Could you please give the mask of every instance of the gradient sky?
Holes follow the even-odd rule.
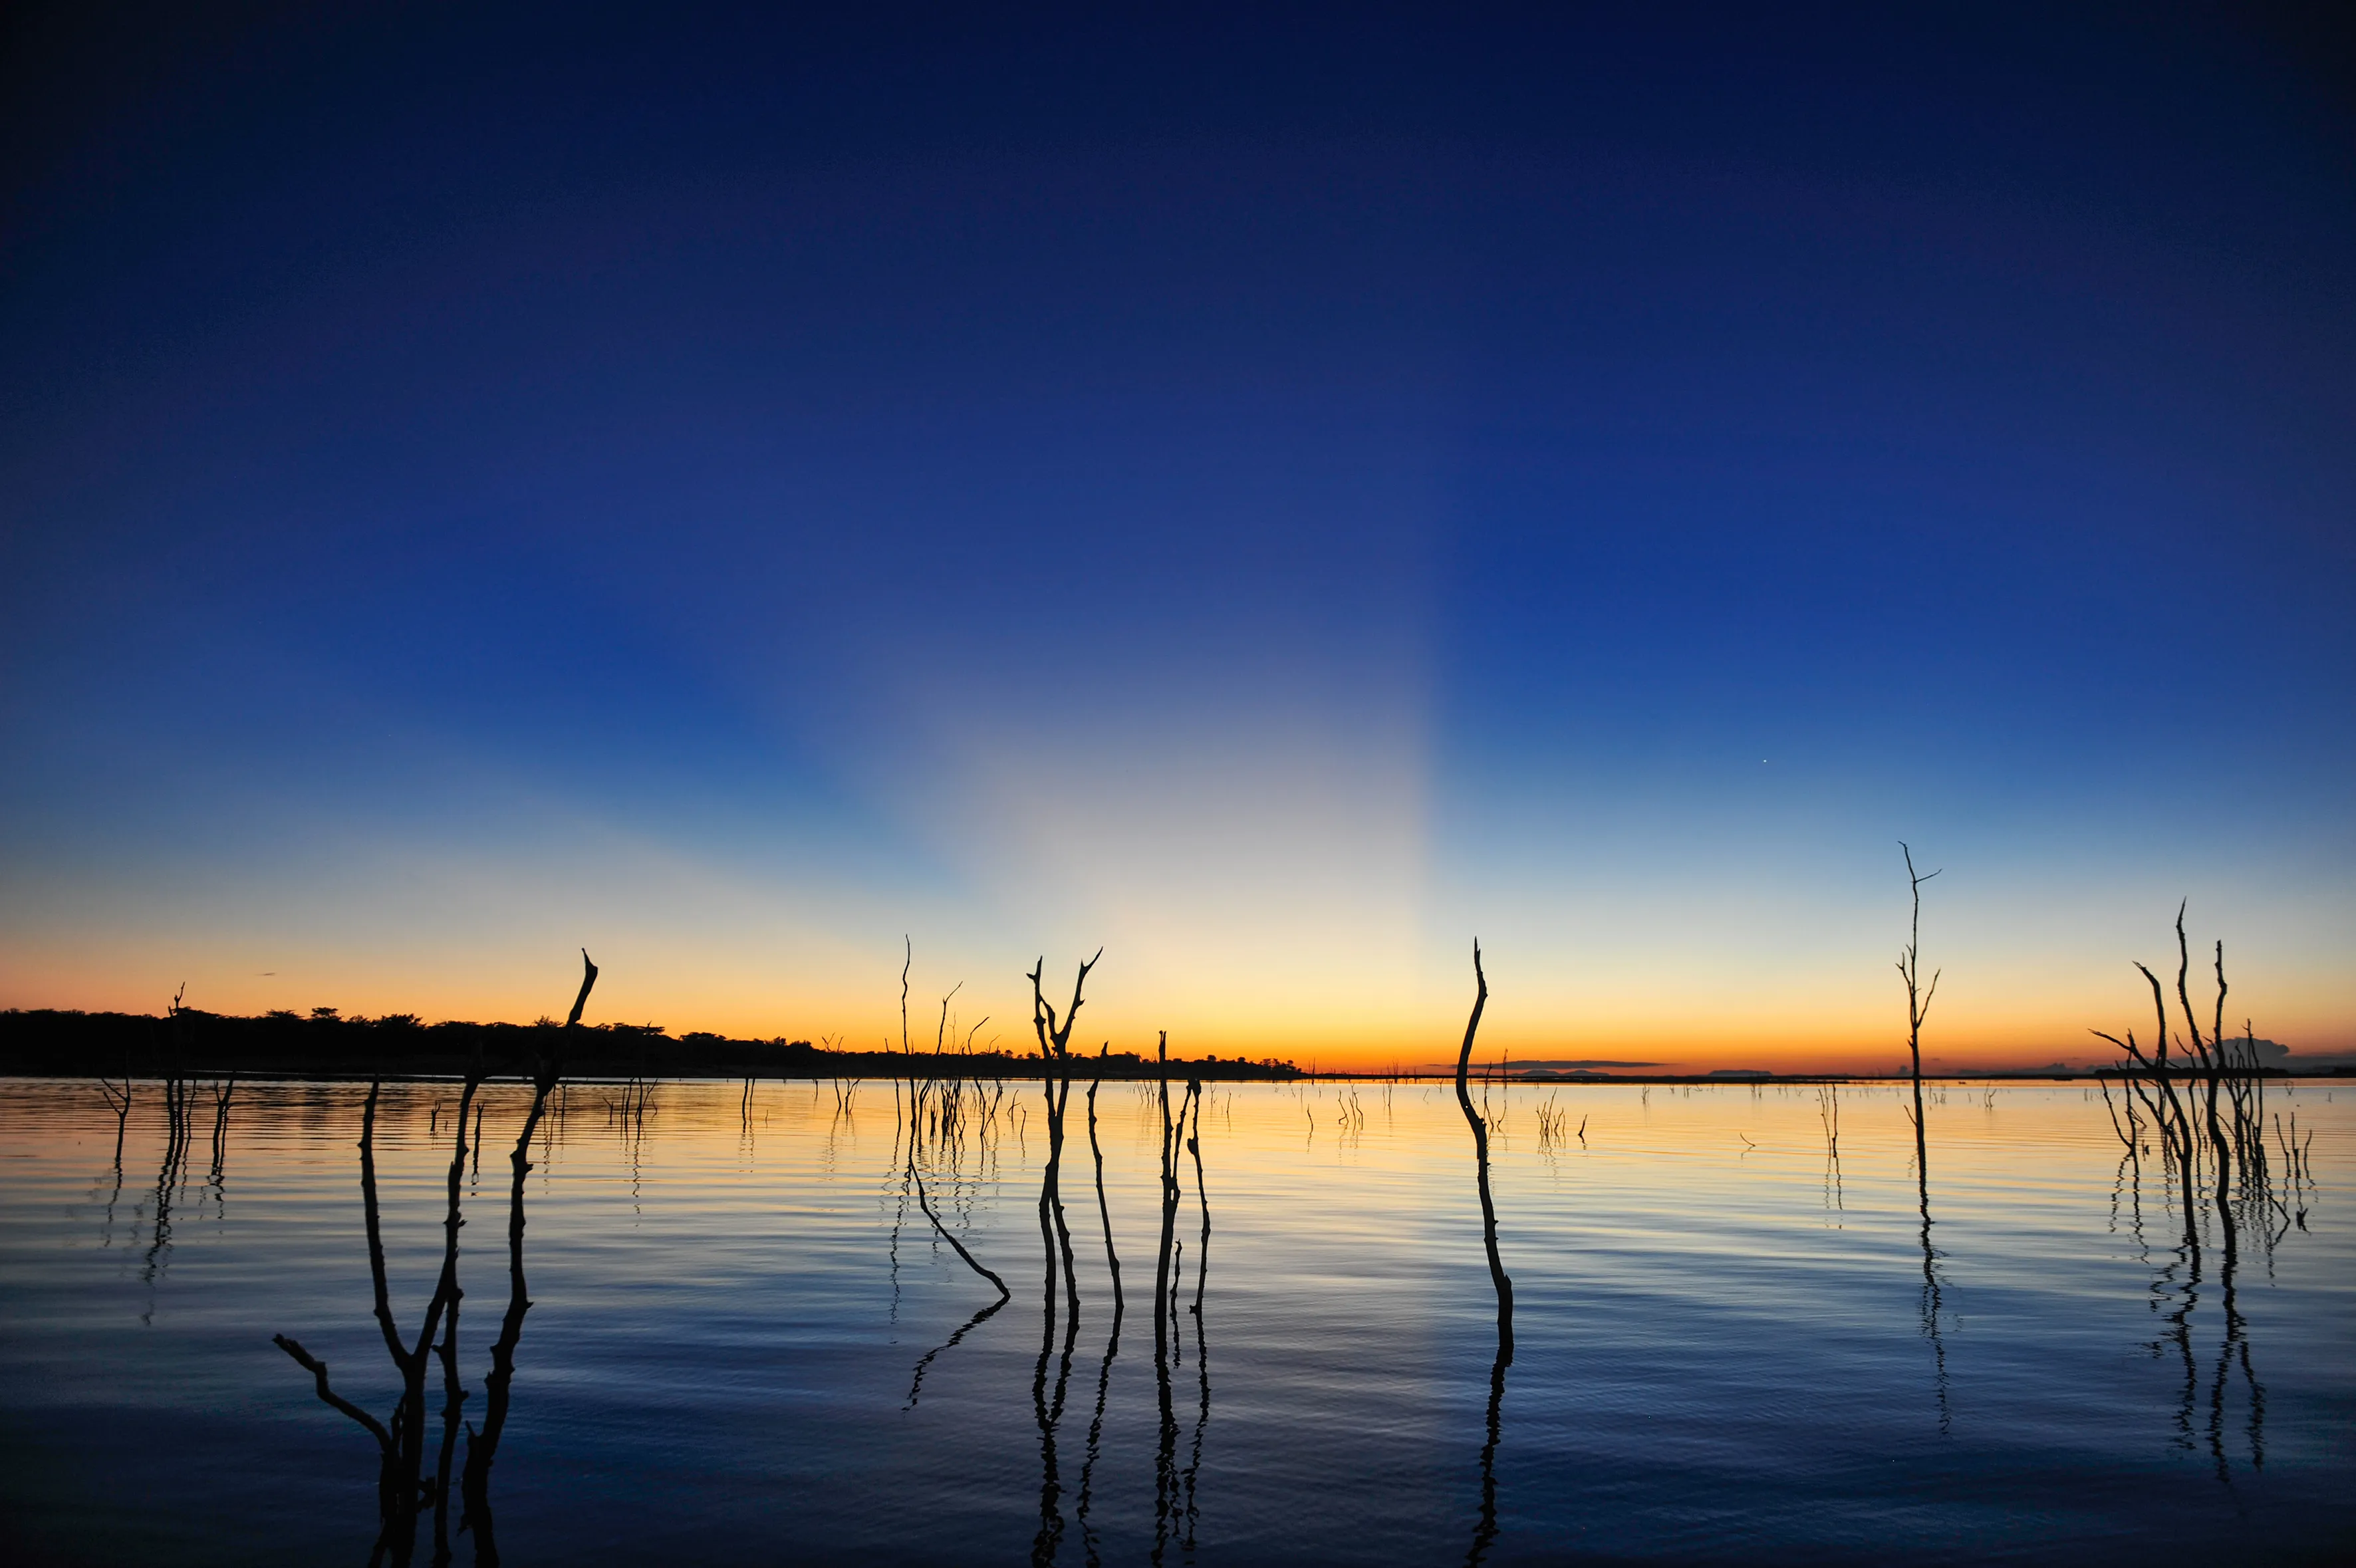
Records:
[[[110,8],[11,11],[0,293],[0,1005],[278,1007],[521,1019],[564,1007],[588,946],[604,1016],[762,1036],[896,1037],[901,940],[913,939],[919,1033],[952,983],[962,1022],[1024,1044],[1032,959],[1061,972],[1102,943],[1087,1038],[1368,1065],[1452,1056],[1479,935],[1494,992],[1483,1039],[1521,1056],[1875,1069],[1902,1057],[1903,837],[1929,867],[1924,961],[1946,970],[1926,1049],[1944,1066],[2097,1059],[2086,1029],[2142,1023],[2135,960],[2168,957],[2177,900],[2233,964],[2233,1016],[2302,1052],[2356,1049],[2356,113],[2344,41],[2290,8],[1644,7],[1640,22],[1566,9],[1098,14],[469,6]]]

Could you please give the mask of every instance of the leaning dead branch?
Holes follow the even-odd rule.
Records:
[[[1476,996],[1464,1035],[1456,1071],[1456,1090],[1460,1106],[1473,1137],[1476,1155],[1476,1176],[1483,1222],[1484,1249],[1497,1299],[1500,1357],[1509,1364],[1513,1348],[1513,1296],[1511,1281],[1503,1267],[1498,1247],[1495,1214],[1490,1184],[1488,1125],[1472,1103],[1469,1091],[1469,1070],[1471,1056],[1488,993],[1477,940],[1473,946],[1473,964],[1476,979]]]
[[[1469,1064],[1488,993],[1477,940],[1472,946],[1476,994],[1460,1051],[1456,1075],[1457,1099],[1475,1143],[1477,1187],[1482,1212],[1484,1247],[1497,1302],[1497,1347],[1491,1371],[1484,1443],[1480,1456],[1482,1485],[1480,1512],[1466,1562],[1473,1568],[1482,1563],[1497,1534],[1495,1457],[1502,1433],[1502,1408],[1506,1371],[1514,1358],[1512,1283],[1502,1265],[1497,1240],[1495,1214],[1490,1183],[1488,1125],[1469,1095]]]

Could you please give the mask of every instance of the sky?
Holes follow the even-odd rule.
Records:
[[[2327,8],[1913,6],[941,10],[419,5],[11,8],[0,87],[0,1006],[298,1008],[525,1020],[568,1005],[584,945],[604,971],[590,1018],[868,1045],[897,1037],[904,955],[920,1040],[949,1012],[978,1046],[1030,1047],[1028,969],[1061,977],[1101,946],[1077,1039],[1366,1068],[1453,1058],[1480,940],[1491,993],[1482,1053],[1714,1068],[1888,1069],[1904,1058],[1905,842],[1923,870],[1922,964],[1943,974],[1923,1048],[1933,1069],[2094,1061],[2149,1005],[2130,961],[2170,962],[2179,901],[2196,948],[2226,942],[2233,1019],[2307,1056],[2356,1048],[2356,92]]]

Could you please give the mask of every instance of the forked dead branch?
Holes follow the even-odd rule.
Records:
[[[413,1341],[402,1333],[392,1306],[379,1201],[375,1140],[383,1081],[372,1080],[363,1111],[359,1155],[375,1321],[402,1384],[390,1420],[381,1423],[332,1389],[327,1366],[288,1335],[273,1335],[273,1343],[313,1376],[317,1398],[366,1429],[378,1444],[380,1531],[371,1560],[407,1563],[414,1553],[416,1524],[426,1508],[433,1509],[436,1562],[447,1560],[449,1511],[465,1393],[457,1371],[456,1337],[462,1292],[458,1279],[461,1192],[473,1126],[468,1114],[487,1077],[479,1058],[463,1080],[446,1180],[442,1259],[436,1280]],[[532,1099],[513,1154],[509,1229],[509,1303],[491,1354],[485,1425],[480,1433],[466,1427],[467,1448],[459,1482],[467,1502],[461,1528],[474,1530],[477,1562],[497,1563],[487,1498],[487,1477],[509,1410],[515,1352],[530,1302],[524,1292],[522,1199],[530,1145],[559,1076],[554,1059],[544,1058],[534,1072]],[[424,1475],[427,1375],[436,1359],[444,1371],[443,1430],[433,1476]],[[565,1027],[576,1030],[598,972],[584,950],[584,978]]]
[[[1909,1047],[1918,1176],[1927,1207],[1927,1145],[1922,1083],[1921,1036],[1942,972],[1935,970],[1927,985],[1922,983],[1919,972],[1919,947],[1922,885],[1942,873],[1917,874],[1912,860],[1911,848],[1901,841],[1901,846],[1910,881],[1912,917],[1909,939],[1896,965],[1905,986],[1909,1015]]]

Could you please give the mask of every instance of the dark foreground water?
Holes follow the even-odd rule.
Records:
[[[1502,1366],[1466,1125],[1446,1087],[1210,1087],[1200,1122],[1209,1244],[1187,1157],[1172,1313],[1155,1339],[1162,1112],[1150,1090],[1108,1084],[1097,1103],[1108,1201],[1126,1286],[1117,1330],[1080,1090],[1074,1093],[1062,1179],[1078,1266],[1079,1321],[1043,1313],[1038,1197],[1047,1122],[1036,1082],[927,1133],[916,1168],[940,1218],[1013,1292],[1008,1303],[937,1238],[916,1198],[894,1087],[768,1084],[655,1084],[640,1114],[611,1086],[573,1084],[535,1138],[524,1197],[528,1293],[501,1441],[471,1525],[455,1495],[444,1523],[452,1560],[516,1563],[1428,1563],[1642,1559],[1773,1561],[2344,1561],[2356,1548],[2356,1090],[2271,1088],[2266,1113],[2308,1135],[2314,1183],[2244,1207],[2229,1265],[2218,1215],[2203,1211],[2195,1249],[2153,1163],[2138,1184],[2090,1087],[1943,1088],[1933,1107],[1928,1257],[1901,1101],[1889,1088],[1840,1090],[1837,1153],[1815,1089],[1529,1087],[1491,1092],[1502,1259],[1515,1289],[1515,1354]],[[401,1385],[374,1318],[358,1147],[365,1085],[239,1084],[223,1117],[202,1086],[175,1149],[156,1084],[138,1085],[116,1164],[117,1118],[91,1082],[0,1085],[0,1553],[12,1563],[364,1563],[380,1543],[377,1444],[272,1342],[285,1333],[329,1365],[336,1391],[384,1421]],[[440,1266],[456,1086],[387,1085],[375,1139],[392,1314],[413,1337]],[[492,1347],[510,1309],[509,1157],[530,1091],[487,1090],[481,1158],[461,1172],[463,1417],[485,1422]],[[435,1555],[431,1508],[417,1522],[415,1562]],[[434,1366],[430,1451],[445,1397]]]

